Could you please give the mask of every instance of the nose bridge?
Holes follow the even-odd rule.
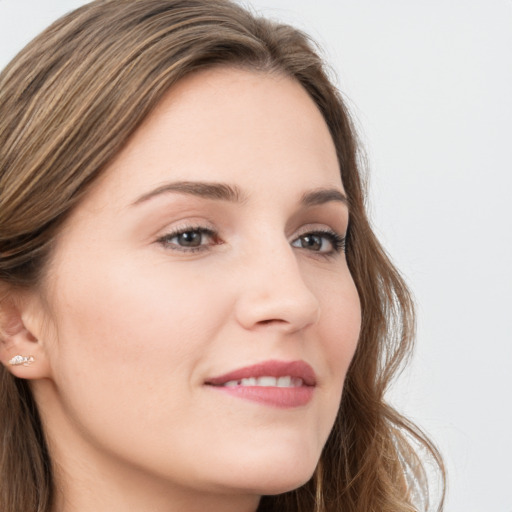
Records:
[[[316,322],[320,314],[319,301],[305,280],[295,252],[283,234],[271,236],[267,234],[265,241],[248,255],[247,264],[240,294],[238,298],[237,313],[240,323],[248,329],[260,325],[273,325],[280,330],[290,332],[296,331]]]

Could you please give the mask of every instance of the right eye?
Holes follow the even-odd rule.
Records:
[[[214,231],[208,228],[200,227],[185,227],[164,235],[158,239],[158,242],[167,249],[185,252],[195,252],[208,249],[208,247],[219,244],[219,242]]]

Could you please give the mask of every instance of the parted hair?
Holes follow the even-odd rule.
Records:
[[[289,76],[301,84],[321,111],[335,144],[342,180],[348,197],[350,216],[346,258],[360,297],[363,324],[357,349],[347,375],[339,412],[312,479],[303,486],[286,494],[262,497],[259,511],[278,512],[407,512],[442,508],[442,494],[434,505],[430,500],[426,466],[433,466],[443,483],[444,474],[441,456],[422,431],[385,402],[386,389],[413,349],[414,311],[410,293],[372,231],[366,211],[364,179],[355,132],[345,104],[331,80],[317,48],[306,35],[290,26],[265,19],[228,0],[96,0],[61,18],[30,43],[0,73],[0,307],[16,290],[36,288],[45,272],[55,238],[64,220],[173,84],[192,72],[216,66],[233,66]],[[15,378],[0,364],[0,511],[5,512],[51,512],[54,492],[52,466],[38,412],[26,380]]]

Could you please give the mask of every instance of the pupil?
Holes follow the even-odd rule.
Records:
[[[302,244],[303,248],[306,248],[316,250],[320,250],[322,244],[321,241],[321,237],[320,237],[316,235],[307,235],[302,238]]]
[[[192,247],[196,247],[200,245],[201,241],[201,234],[197,232],[185,232],[180,235],[180,242],[182,246]]]

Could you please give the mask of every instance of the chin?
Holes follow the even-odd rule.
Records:
[[[274,460],[269,460],[265,463],[255,464],[251,467],[247,464],[236,472],[236,478],[231,482],[238,490],[242,489],[248,493],[262,495],[275,495],[280,494],[294,490],[308,482],[313,475],[317,465],[317,461],[312,462],[304,460],[299,462],[296,461],[285,463],[278,462]]]
[[[313,471],[309,471],[306,475],[295,476],[290,478],[288,476],[277,479],[275,479],[271,482],[267,482],[267,485],[260,487],[258,494],[263,495],[277,495],[292,491],[300,487],[305,484],[310,480],[314,473],[314,468]]]
[[[296,489],[309,481],[314,473],[321,455],[324,442],[323,436],[307,434],[287,429],[281,430],[274,428],[266,431],[262,429],[249,436],[245,435],[243,439],[232,440],[221,447],[219,443],[215,454],[216,468],[223,468],[222,473],[217,472],[217,476],[228,486],[259,495],[274,495],[284,493]]]

